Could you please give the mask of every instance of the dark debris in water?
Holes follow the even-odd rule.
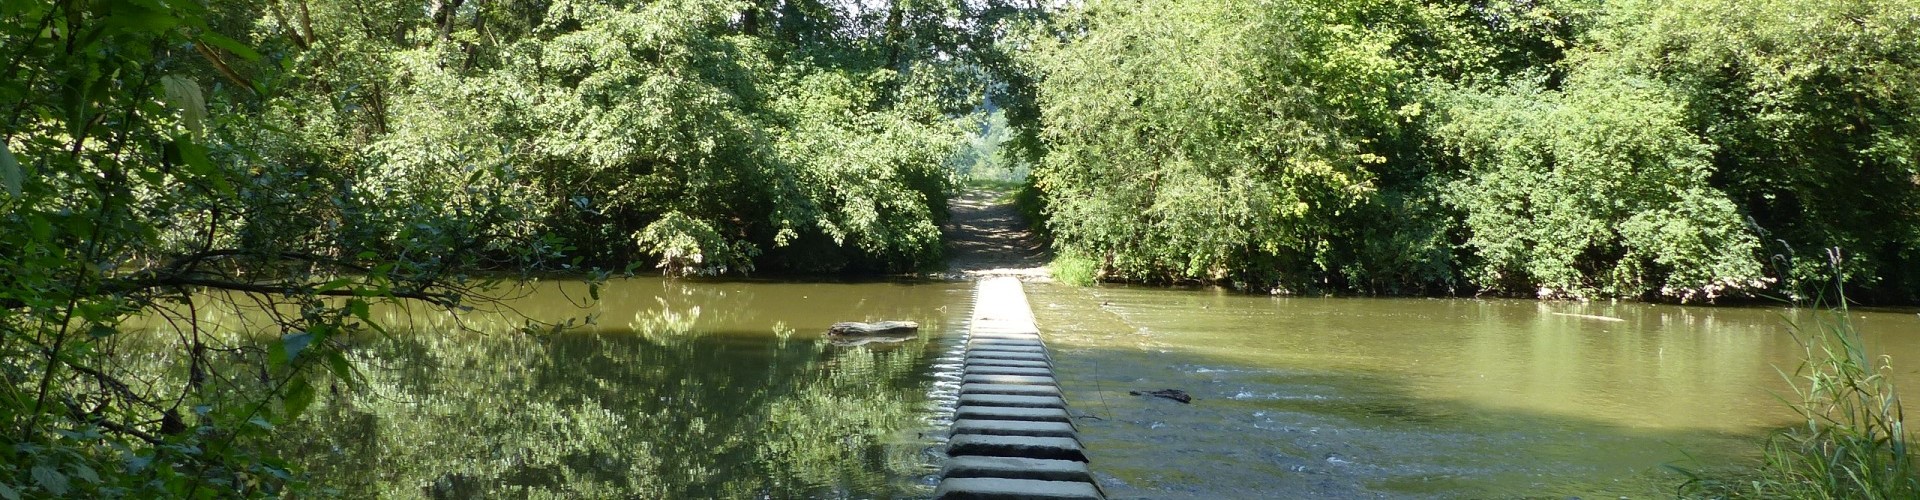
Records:
[[[1129,395],[1142,396],[1153,396],[1160,397],[1176,401],[1185,404],[1190,404],[1193,398],[1188,394],[1183,391],[1175,389],[1163,389],[1152,391],[1129,391]]]

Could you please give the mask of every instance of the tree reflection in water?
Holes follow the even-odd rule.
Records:
[[[521,333],[511,315],[451,315],[396,310],[382,311],[400,331],[358,339],[349,352],[362,387],[335,386],[302,418],[277,432],[278,448],[323,486],[349,497],[822,497],[923,496],[931,492],[921,478],[931,473],[920,421],[929,374],[928,346],[938,326],[905,344],[875,348],[834,348],[810,332],[798,334],[783,322],[740,316],[766,314],[711,287],[667,286],[624,325],[597,324],[579,331],[547,335]],[[773,326],[755,331],[742,326],[757,322]],[[906,306],[923,315],[924,303]]]

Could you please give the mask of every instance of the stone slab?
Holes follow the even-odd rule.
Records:
[[[963,405],[958,407],[954,415],[955,419],[1000,420],[1071,423],[1071,418],[1064,409],[1054,408],[1027,408],[1017,407],[971,406]]]
[[[934,498],[941,500],[1008,500],[1012,499],[1061,500],[1105,499],[1092,483],[1071,481],[1049,481],[1022,479],[980,478],[952,478],[943,480],[935,492]]]
[[[999,384],[1022,385],[1035,385],[1058,386],[1053,377],[1044,377],[1013,375],[983,375],[965,375],[962,379],[963,383]]]
[[[1026,332],[1016,333],[1016,332],[982,331],[976,329],[970,333],[970,339],[992,339],[1015,340],[1040,340],[1040,336],[1036,333]]]
[[[968,374],[999,375],[1018,375],[1042,377],[1051,377],[1053,373],[1052,369],[1047,367],[1000,366],[969,363],[965,367],[963,373]]]
[[[986,394],[961,394],[958,400],[960,405],[1016,407],[1041,408],[1066,408],[1067,405],[1063,398],[1054,396],[1016,395]]]
[[[968,360],[977,359],[1002,359],[1019,360],[1042,361],[1050,361],[1045,353],[998,351],[972,350],[967,353],[966,357]]]
[[[966,366],[989,366],[1012,367],[1025,367],[1046,369],[1051,367],[1050,363],[1045,361],[1027,360],[993,359],[995,358],[976,358],[966,362]]]
[[[967,383],[961,385],[960,394],[998,394],[1052,396],[1058,397],[1063,395],[1056,386],[1048,385],[992,384],[988,383]]]
[[[988,435],[974,434],[959,434],[953,436],[948,443],[948,455],[953,456],[987,456],[1014,457],[1087,462],[1085,451],[1077,440],[1072,438]]]
[[[1073,481],[1090,483],[1094,480],[1086,463],[1068,460],[1037,459],[1014,457],[959,456],[949,459],[942,473],[942,478],[993,478],[1053,481]]]
[[[961,419],[952,423],[952,434],[972,434],[1072,438],[1077,440],[1076,427],[1072,423],[1001,420],[989,420]]]
[[[1039,340],[1008,340],[1008,338],[975,338],[975,340],[966,340],[966,348],[973,350],[1020,350],[1020,352],[1046,352],[1046,343]]]

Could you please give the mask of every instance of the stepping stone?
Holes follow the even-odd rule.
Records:
[[[1042,353],[998,351],[976,351],[969,352],[966,356],[968,360],[979,359],[997,359],[1018,360],[1041,361],[1050,361],[1046,355]]]
[[[1071,423],[1071,418],[1064,409],[1054,408],[1032,408],[981,406],[969,406],[964,405],[957,407],[954,419],[1001,420]]]
[[[1090,483],[1094,481],[1086,463],[1067,460],[1038,459],[1014,457],[958,456],[949,459],[942,473],[943,478],[988,478],[1021,479],[1052,481],[1074,481]]]
[[[995,340],[1020,342],[1043,341],[1039,333],[1031,331],[1000,331],[975,329],[970,331],[969,340]]]
[[[958,405],[1014,407],[1041,408],[1064,408],[1068,406],[1062,398],[1054,396],[1009,395],[990,394],[962,394],[958,399]]]
[[[1049,385],[1028,385],[1006,384],[976,383],[968,383],[960,385],[960,394],[996,394],[1019,395],[1048,396],[1060,397],[1061,393],[1057,387]]]
[[[1032,352],[1046,352],[1045,344],[1041,341],[1035,340],[1031,341],[998,339],[977,339],[968,341],[968,349],[993,350],[1010,350]]]
[[[1092,483],[1084,482],[989,478],[953,478],[943,480],[934,493],[937,500],[997,500],[1010,499],[1065,500],[1105,499]]]
[[[1078,441],[1072,438],[960,434],[952,437],[948,444],[948,454],[952,456],[988,456],[1015,457],[1086,462],[1087,458],[1084,450]]]
[[[1039,356],[1039,359],[1019,358],[1029,360],[1051,362],[1051,356],[1045,349],[1027,350],[1004,349],[994,348],[976,348],[966,350],[966,355],[972,355],[976,354],[989,356],[1000,355],[1022,355]],[[1007,359],[1003,357],[990,357],[985,359]]]
[[[978,358],[967,362],[965,366],[990,366],[1013,367],[1050,368],[1050,363],[1044,361],[1024,360],[1016,360],[985,358]]]
[[[1037,385],[1056,386],[1056,382],[1053,377],[1048,377],[1013,375],[982,375],[965,375],[962,379],[963,383],[1001,384],[1022,385]]]
[[[953,421],[951,434],[972,434],[1072,438],[1077,440],[1076,427],[1070,423],[1002,420],[985,420],[962,419]]]
[[[1051,368],[1043,367],[1019,367],[984,365],[980,365],[969,363],[964,370],[964,374],[1003,375],[1049,376],[1053,374]]]

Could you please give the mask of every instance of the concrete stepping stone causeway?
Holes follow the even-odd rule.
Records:
[[[1042,341],[1020,282],[1015,277],[1001,276],[977,281],[971,329],[967,340],[959,394],[947,447],[948,459],[933,497],[940,499],[1105,499],[1090,471],[1088,458],[1054,375],[1046,344]]]

